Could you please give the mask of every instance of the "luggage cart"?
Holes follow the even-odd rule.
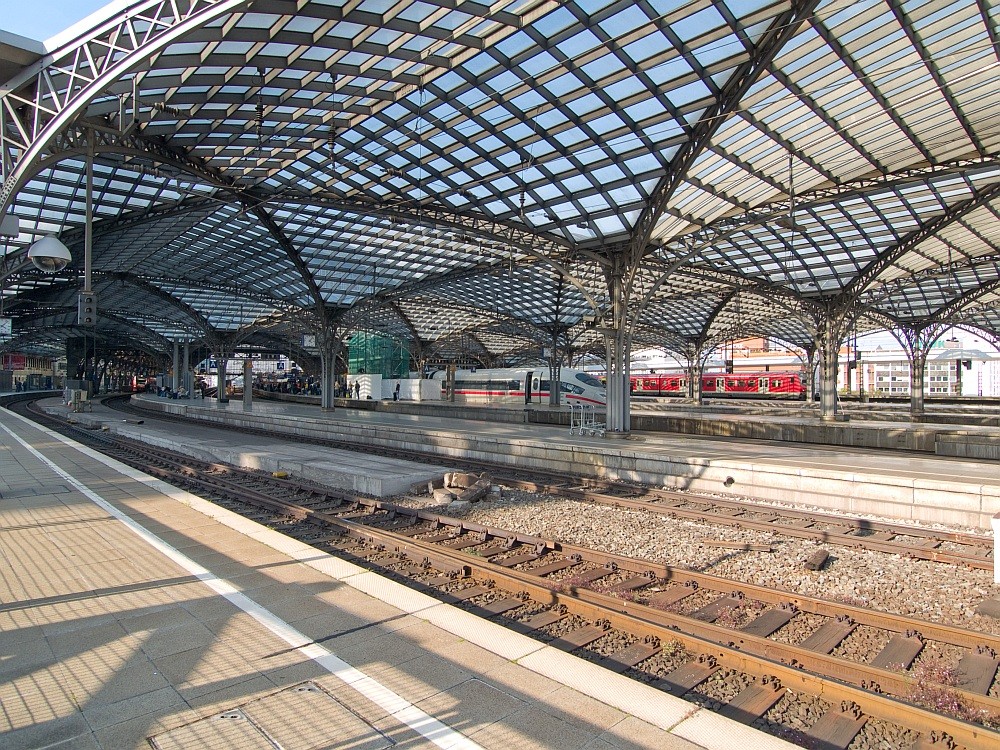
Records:
[[[570,400],[570,434],[574,434],[594,436],[604,436],[606,432],[605,422],[597,422],[596,406],[581,403],[575,404]]]
[[[582,434],[583,424],[583,405],[570,400],[568,404],[570,411],[570,423],[569,432],[571,435],[576,434]]]
[[[583,432],[588,435],[605,437],[606,429],[604,422],[597,422],[597,417],[596,406],[592,405],[582,404],[581,406],[583,413]]]

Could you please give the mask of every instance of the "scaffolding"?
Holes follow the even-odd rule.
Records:
[[[361,373],[378,374],[385,378],[398,378],[407,377],[409,373],[409,352],[401,342],[392,337],[360,331],[352,336],[348,343],[348,374],[353,375]]]

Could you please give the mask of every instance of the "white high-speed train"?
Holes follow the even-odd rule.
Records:
[[[454,392],[456,401],[468,403],[491,404],[509,404],[548,403],[550,392],[550,375],[547,367],[535,369],[494,369],[456,370]],[[563,403],[574,402],[584,404],[603,406],[607,403],[606,387],[593,376],[580,371],[563,368],[560,374],[560,387]],[[446,371],[438,371],[431,377],[441,382],[442,396],[446,397]]]

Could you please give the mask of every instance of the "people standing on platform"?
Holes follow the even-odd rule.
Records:
[[[360,383],[357,379],[354,383],[354,387],[355,399],[360,399]]]
[[[393,401],[398,401],[400,393],[400,383],[398,380],[394,388],[393,397]]]

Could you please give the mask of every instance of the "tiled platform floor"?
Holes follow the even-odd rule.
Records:
[[[32,427],[5,411],[0,414],[0,745],[6,750],[33,748],[238,748],[273,747],[431,748],[676,748],[789,747],[784,743],[641,686],[323,554]]]

